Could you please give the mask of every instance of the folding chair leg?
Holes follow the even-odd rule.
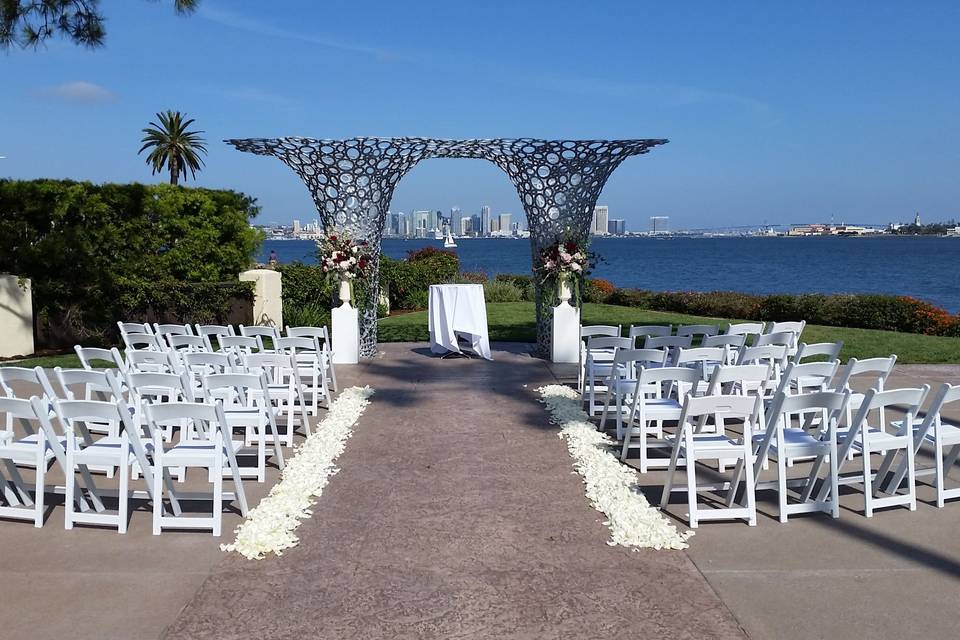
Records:
[[[689,526],[692,528],[698,528],[697,498],[697,488],[695,470],[695,458],[692,457],[692,452],[688,451],[686,468],[688,501],[688,514]]]
[[[222,532],[223,486],[223,457],[221,448],[217,447],[215,450],[219,454],[214,456],[214,462],[211,470],[214,477],[213,482],[212,517],[213,518],[212,535],[216,537],[220,536]],[[218,444],[222,444],[218,435]],[[226,446],[231,446],[228,442]]]
[[[862,454],[863,462],[863,482],[865,502],[865,516],[869,518],[873,516],[873,503],[872,480],[871,464],[870,455],[871,453],[868,442],[868,438],[864,437],[864,446]]]
[[[904,450],[908,463],[908,493],[910,497],[909,508],[912,512],[916,510],[916,487],[915,464],[915,457],[911,449],[909,447]]]
[[[37,528],[42,528],[45,497],[45,484],[46,462],[44,457],[45,447],[40,447],[37,455],[36,464],[36,479],[35,483],[34,510],[35,515],[34,520],[34,526]]]
[[[125,534],[127,530],[128,513],[129,503],[129,481],[130,477],[129,462],[130,451],[128,435],[125,431],[121,438],[121,461],[118,468],[119,478],[118,509],[118,534]]]
[[[778,515],[780,523],[785,523],[789,520],[787,511],[788,507],[787,481],[787,469],[789,465],[786,462],[782,451],[777,451],[778,497],[778,507],[779,511]]]

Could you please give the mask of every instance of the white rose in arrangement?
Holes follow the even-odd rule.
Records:
[[[581,271],[582,267],[578,264],[577,263],[573,263],[570,268],[575,272],[577,272]]]

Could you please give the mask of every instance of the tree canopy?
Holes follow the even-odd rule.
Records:
[[[103,46],[106,34],[104,17],[99,8],[100,0],[0,0],[0,48],[8,49],[12,46],[23,48],[36,48],[54,36],[66,37],[75,43],[90,48],[97,48]],[[186,15],[195,11],[201,0],[172,0],[177,15]]]

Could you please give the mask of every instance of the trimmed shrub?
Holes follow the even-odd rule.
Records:
[[[523,300],[523,293],[517,286],[510,282],[494,280],[484,284],[484,298],[487,303],[517,302]]]
[[[532,276],[524,275],[498,274],[495,278],[496,281],[507,282],[511,283],[519,289],[521,293],[521,299],[525,301],[535,302],[535,284]]]
[[[409,252],[407,260],[394,260],[382,255],[380,259],[380,283],[388,286],[391,308],[406,309],[425,309],[429,285],[451,282],[459,274],[459,261],[455,253],[430,247]]]
[[[409,310],[422,310],[428,308],[429,296],[428,290],[424,289],[417,289],[407,293],[407,294],[400,302],[401,308]]]
[[[253,198],[231,191],[138,184],[97,184],[64,180],[0,181],[0,271],[31,278],[37,322],[38,348],[82,341],[104,341],[113,336],[116,320],[140,313],[186,322],[195,319],[223,317],[229,295],[219,288],[201,287],[197,284],[237,283],[237,274],[249,267],[262,234],[248,225],[259,210]]]
[[[328,304],[317,302],[307,304],[303,306],[288,306],[285,301],[283,312],[283,320],[285,325],[293,327],[302,326],[308,326],[317,327],[330,325],[330,311]]]
[[[599,279],[588,279],[584,281],[583,298],[584,302],[591,303],[604,303],[616,289],[614,285],[607,280]]]

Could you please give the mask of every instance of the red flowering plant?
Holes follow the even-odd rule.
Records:
[[[347,280],[362,279],[367,276],[373,260],[366,240],[355,241],[345,234],[330,234],[318,242],[319,247],[318,251],[319,263],[324,272]]]

